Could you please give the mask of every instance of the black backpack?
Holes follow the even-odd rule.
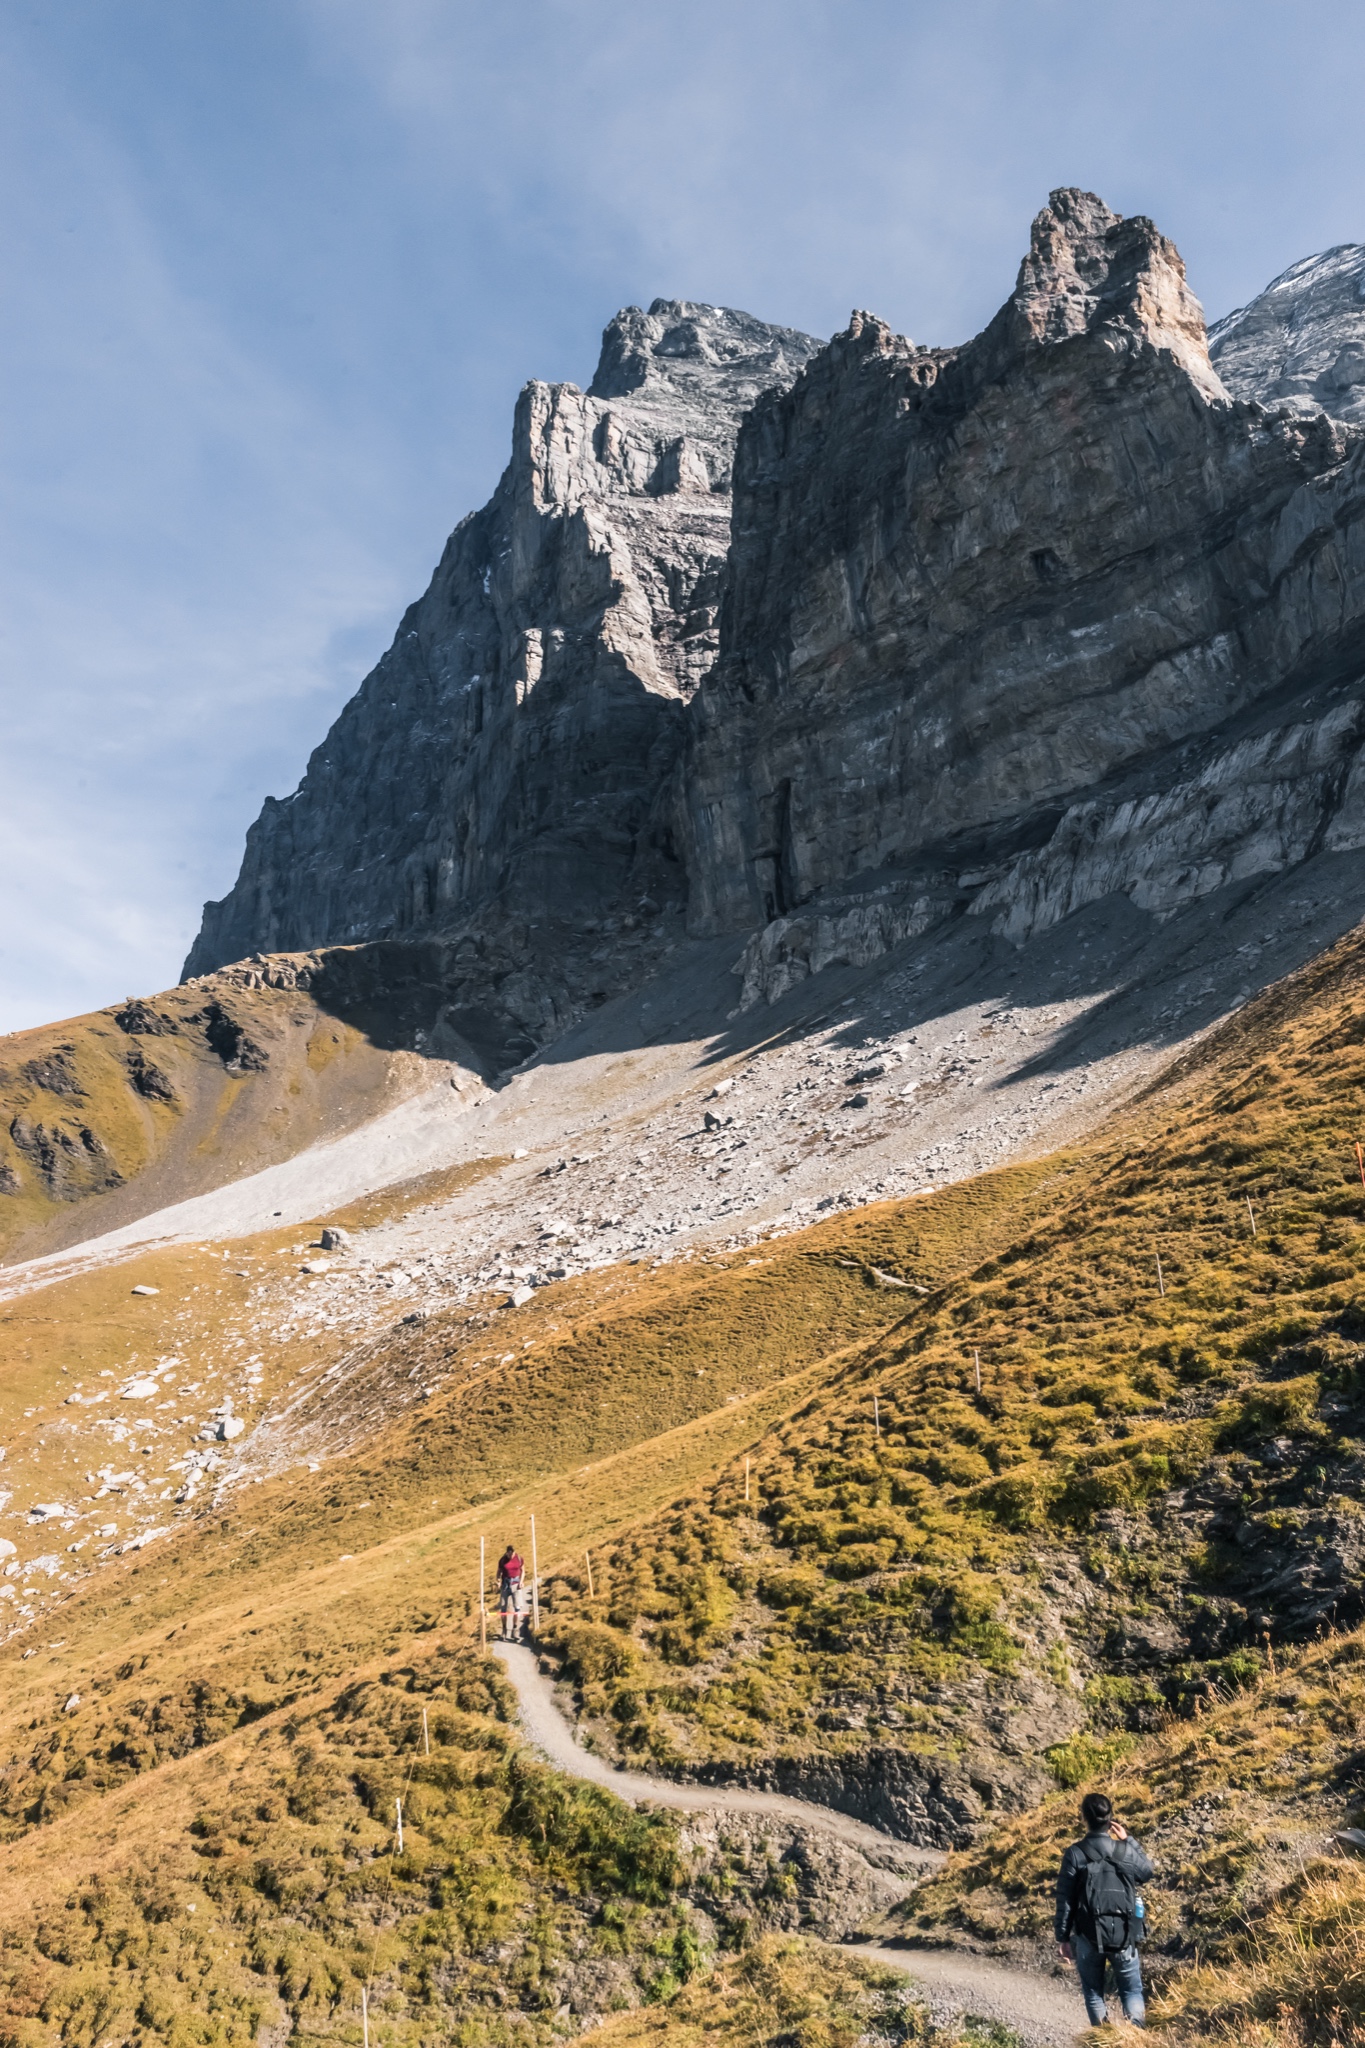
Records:
[[[1141,1939],[1142,1923],[1137,1913],[1136,1887],[1128,1874],[1109,1857],[1102,1854],[1087,1855],[1083,1871],[1080,1919],[1089,1921],[1095,1946],[1105,1955],[1114,1955]]]

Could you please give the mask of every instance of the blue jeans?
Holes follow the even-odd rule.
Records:
[[[1145,2025],[1145,2010],[1138,1950],[1132,1945],[1108,1957],[1084,1936],[1073,1931],[1069,1938],[1073,1958],[1082,1987],[1087,2015],[1092,2026],[1107,2023],[1108,2013],[1104,1995],[1105,1964],[1109,1963],[1125,2017],[1132,2025]]]

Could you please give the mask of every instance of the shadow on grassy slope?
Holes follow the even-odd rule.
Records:
[[[1365,1475],[1365,1230],[1353,1135],[1365,1068],[1358,986],[1363,942],[1355,939],[1200,1052],[1159,1096],[1058,1171],[1051,1215],[834,1367],[827,1385],[753,1453],[748,1506],[738,1465],[687,1506],[629,1534],[598,1566],[593,1600],[579,1571],[556,1582],[550,1620],[600,1744],[668,1766],[823,1788],[822,1795],[932,1841],[964,1841],[994,1814],[1032,1803],[1171,1709],[1186,1712],[1224,1678],[1257,1670],[1267,1646],[1360,1618],[1365,1596],[1365,1527],[1356,1506]]]
[[[658,1274],[599,1275],[480,1328],[455,1318],[389,1332],[365,1354],[366,1430],[345,1460],[242,1492],[143,1557],[115,1561],[71,1600],[31,1666],[7,1653],[5,1882],[21,2048],[270,2038],[281,2022],[354,2041],[355,1954],[382,1922],[395,2044],[433,2027],[472,2043],[539,2026],[562,1963],[620,1961],[633,1998],[691,1965],[678,1921],[622,1884],[618,1822],[515,1787],[498,1722],[458,1699],[479,1535],[523,1537],[528,1510],[541,1517],[550,1614],[601,1742],[681,1768],[780,1776],[839,1804],[876,1794],[878,1817],[1048,1856],[1070,1809],[1015,1825],[1005,1815],[1167,1741],[1180,1813],[1227,1776],[1205,1736],[1208,1702],[1261,1681],[1260,1724],[1287,1639],[1353,1614],[1365,1455],[1359,1313],[1362,1202],[1351,1145],[1364,1067],[1355,941],[1084,1152],[841,1220],[757,1254]],[[458,1767],[413,1834],[436,1843],[391,1925],[380,1873],[395,1757],[413,1753],[417,1693],[450,1712]],[[1357,1710],[1338,1709],[1310,1686],[1282,1711],[1288,1749],[1276,1764],[1291,1807],[1329,1816]],[[945,1927],[1008,1889],[966,1865],[923,1909]],[[482,1884],[507,1886],[518,1933],[501,1961],[474,1939]],[[446,2013],[516,1971],[515,1997],[462,2038]],[[1350,1875],[1329,1872],[1302,1910],[1352,1924]],[[394,1409],[391,1388],[448,1366],[449,1381],[418,1414]],[[873,1266],[929,1286],[907,1313]],[[532,1342],[514,1388],[488,1346]],[[1198,1880],[1219,1929],[1241,1906]],[[594,1599],[577,1564],[588,1544],[602,1572]],[[458,1652],[437,1685],[428,1646]]]
[[[1103,1777],[1117,1809],[1157,1862],[1157,1878],[1145,1893],[1152,1930],[1147,1958],[1159,1985],[1155,2023],[1180,2043],[1225,2040],[1252,2048],[1275,2043],[1354,2043],[1365,2037],[1365,1975],[1361,1962],[1361,1932],[1365,1924],[1365,1865],[1333,1842],[1336,1831],[1365,1822],[1365,1632],[1355,1631],[1273,1661],[1239,1686],[1229,1681],[1191,1720],[1171,1716]],[[1054,1882],[1060,1850],[1078,1834],[1075,1792],[998,1829],[988,1844],[951,1859],[894,1918],[902,1939],[1048,1952]]]

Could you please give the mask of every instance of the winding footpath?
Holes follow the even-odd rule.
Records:
[[[879,1868],[934,1868],[945,1860],[942,1853],[906,1844],[835,1810],[776,1793],[681,1783],[616,1769],[579,1745],[574,1729],[555,1701],[553,1682],[541,1671],[530,1647],[499,1642],[493,1645],[517,1693],[523,1729],[530,1740],[557,1769],[605,1787],[630,1804],[646,1803],[682,1811],[766,1814],[784,1822],[821,1830],[853,1848]],[[1078,1987],[954,1951],[906,1950],[848,1943],[848,1952],[899,1971],[922,1987],[936,2011],[951,2009],[1005,2023],[1036,2048],[1068,2048],[1086,2024]]]

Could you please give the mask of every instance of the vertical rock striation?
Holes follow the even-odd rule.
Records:
[[[502,931],[510,919],[593,921],[647,888],[682,891],[681,871],[648,837],[651,812],[679,746],[682,711],[714,657],[721,574],[729,536],[729,477],[738,420],[767,386],[787,383],[818,345],[809,338],[726,309],[663,300],[621,313],[606,330],[599,368],[587,395],[571,384],[528,384],[516,405],[512,459],[490,503],[455,529],[425,596],[406,613],[391,648],[334,724],[292,797],[268,801],[249,834],[240,878],[228,898],[209,906],[185,971],[194,975],[249,955],[450,929],[480,916]]]
[[[1148,219],[1119,217],[1092,194],[1062,189],[1037,217],[1013,293],[981,335],[961,348],[921,348],[864,312],[826,346],[729,311],[665,301],[612,322],[592,389],[531,384],[518,402],[512,461],[490,504],[456,529],[429,590],[315,757],[295,797],[265,806],[233,894],[208,910],[190,972],[264,950],[425,936],[453,1030],[501,1058],[543,1043],[628,964],[613,940],[583,956],[582,934],[622,932],[642,899],[686,909],[693,933],[744,932],[742,1003],[771,998],[833,961],[863,962],[964,912],[1016,943],[1108,895],[1164,919],[1203,895],[1365,840],[1365,249],[1344,247],[1294,267],[1208,337],[1178,253]]]
[[[961,875],[1046,842],[1076,797],[1129,774],[1160,788],[1177,775],[1177,751],[1279,692],[1328,681],[1358,645],[1362,616],[1359,440],[1321,412],[1305,418],[1228,398],[1212,366],[1178,254],[1147,220],[1122,220],[1089,195],[1062,191],[1038,217],[1014,295],[978,340],[957,351],[920,349],[864,314],[814,359],[789,391],[762,399],[743,427],[736,455],[734,536],[719,663],[694,705],[682,789],[695,929],[729,929],[775,919],[849,878],[931,862]]]

